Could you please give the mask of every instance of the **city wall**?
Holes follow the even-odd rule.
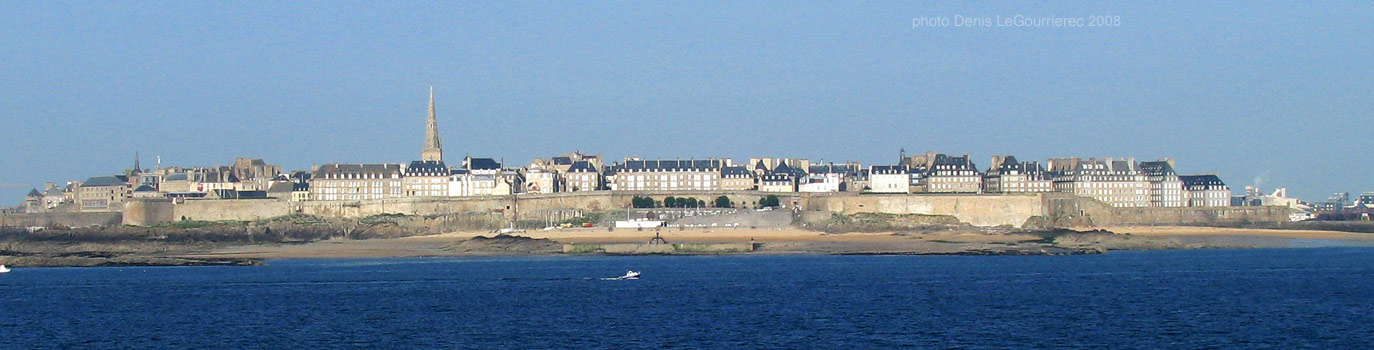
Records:
[[[0,215],[0,226],[19,227],[44,227],[57,226],[80,227],[106,225],[117,225],[122,222],[121,213],[117,212],[50,212],[48,213],[16,214]]]
[[[53,213],[8,215],[0,219],[0,224],[11,226],[81,226],[118,224],[153,225],[179,220],[230,221],[252,221],[294,214],[357,218],[383,214],[401,214],[423,216],[438,216],[456,213],[492,213],[509,220],[557,222],[592,212],[613,211],[628,208],[634,196],[648,196],[660,201],[669,196],[695,198],[711,204],[717,196],[727,196],[738,206],[751,206],[770,194],[777,195],[787,208],[805,212],[912,214],[952,216],[963,222],[977,226],[1007,226],[1037,228],[1140,225],[1222,225],[1287,221],[1288,209],[1283,207],[1145,208],[1114,208],[1094,199],[1058,193],[1009,195],[870,194],[832,193],[825,194],[771,193],[744,191],[667,192],[662,191],[610,192],[590,192],[470,198],[407,198],[360,201],[289,202],[274,200],[189,200],[177,203],[162,199],[128,200],[124,213]]]
[[[1030,194],[1020,195],[953,195],[919,194],[915,195],[901,194],[823,194],[803,196],[801,206],[803,210],[846,214],[867,213],[938,215],[953,216],[963,222],[978,226],[1007,226],[1022,227],[1030,218],[1044,215],[1043,202],[1039,195]]]

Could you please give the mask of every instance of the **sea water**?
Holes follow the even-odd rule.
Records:
[[[1284,249],[1123,252],[1085,256],[680,256],[275,260],[258,267],[21,268],[0,276],[0,349],[218,348],[231,349],[334,348],[829,348],[1221,348],[1311,348],[1364,349],[1374,344],[1374,248],[1311,248]],[[640,280],[606,280],[630,269],[644,272]]]

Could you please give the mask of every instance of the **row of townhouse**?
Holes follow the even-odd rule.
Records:
[[[1020,162],[1013,156],[996,156],[991,159],[991,167],[980,173],[967,156],[951,156],[929,153],[920,156],[904,157],[899,165],[876,165],[871,167],[871,192],[884,193],[1020,193],[1063,192],[1096,199],[1115,207],[1176,207],[1229,206],[1230,190],[1216,175],[1177,175],[1172,159],[1149,162],[1137,162],[1133,159],[1093,158],[1051,158],[1048,169],[1037,162]]]

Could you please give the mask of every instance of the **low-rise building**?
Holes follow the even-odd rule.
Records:
[[[758,190],[762,192],[797,192],[796,181],[790,173],[775,173],[771,174],[766,174],[758,177]]]
[[[815,193],[823,193],[840,192],[845,190],[844,175],[841,173],[827,172],[825,173],[811,173],[801,179],[798,183],[798,192]]]
[[[804,171],[798,168],[790,166],[786,163],[779,163],[766,174],[758,177],[758,190],[764,192],[797,192],[797,184],[799,178],[806,175]]]
[[[335,163],[318,166],[311,177],[309,189],[311,200],[324,201],[349,201],[394,198],[402,197],[404,188],[402,183],[403,171],[402,165],[396,163],[374,164],[341,164]]]
[[[1184,176],[1178,176],[1186,193],[1187,201],[1186,205],[1190,207],[1212,207],[1229,206],[1231,203],[1231,191],[1227,185],[1215,175],[1186,175]]]
[[[903,165],[871,165],[869,171],[870,192],[877,193],[909,193],[911,185],[911,177],[907,167]]]

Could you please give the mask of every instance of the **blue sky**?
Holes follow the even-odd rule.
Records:
[[[1374,129],[1374,6],[1369,3],[1103,3],[825,2],[804,5],[782,2],[246,2],[42,2],[0,2],[0,204],[17,204],[31,187],[123,171],[138,150],[147,168],[160,155],[164,165],[223,165],[238,157],[254,157],[295,170],[327,162],[405,162],[419,157],[429,87],[434,85],[447,159],[485,155],[523,164],[534,158],[578,150],[610,157],[711,157],[788,156],[830,161],[894,162],[899,148],[972,155],[981,168],[994,153],[1041,160],[1057,156],[1174,157],[1181,173],[1218,173],[1236,192],[1259,179],[1264,188],[1289,187],[1290,195],[1323,200],[1330,192],[1374,190],[1368,133]],[[912,27],[915,17],[1016,17],[1120,16],[1118,27]]]

